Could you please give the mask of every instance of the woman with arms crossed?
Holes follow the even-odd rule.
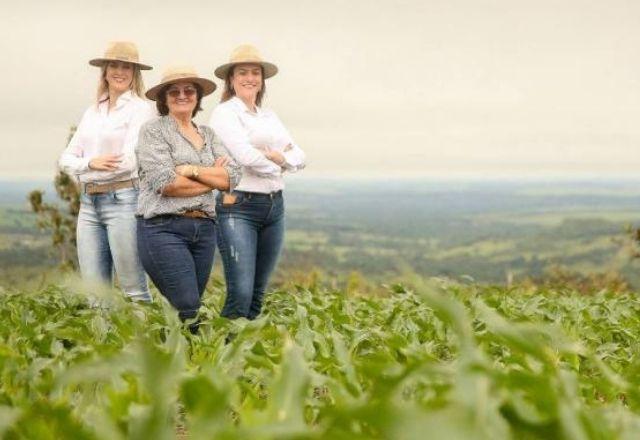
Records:
[[[215,69],[215,75],[226,82],[221,102],[212,113],[210,124],[234,160],[243,167],[243,177],[234,191],[218,195],[216,209],[218,216],[218,245],[223,261],[227,290],[227,295],[221,315],[232,319],[242,317],[254,319],[260,314],[263,297],[270,276],[275,268],[283,242],[284,233],[283,170],[294,172],[304,167],[305,156],[303,151],[297,146],[274,112],[261,107],[265,91],[265,79],[274,76],[278,70],[274,64],[263,61],[256,48],[249,45],[241,45],[233,51],[229,62]]]
[[[137,150],[141,180],[138,210],[138,247],[143,265],[155,285],[177,311],[182,321],[195,318],[201,303],[201,299],[212,268],[216,241],[214,189],[226,190],[233,189],[240,179],[240,168],[223,156],[224,151],[209,127],[197,125],[191,120],[201,109],[201,98],[212,93],[216,87],[212,81],[199,77],[193,68],[186,66],[168,68],[164,73],[161,83],[149,90],[145,96],[155,101],[160,117],[143,125]],[[195,333],[198,329],[198,322],[190,324],[190,330]]]
[[[151,301],[144,271],[139,260],[136,244],[136,226],[135,213],[138,195],[138,176],[134,150],[141,125],[153,116],[151,108],[140,96],[145,92],[140,71],[152,68],[138,61],[137,47],[131,42],[111,42],[103,57],[90,60],[90,64],[101,68],[97,101],[86,110],[78,127],[59,161],[60,168],[68,174],[77,176],[81,185],[80,209],[77,226],[77,247],[81,273],[84,279],[104,282],[111,285],[114,268],[120,286],[131,300]]]

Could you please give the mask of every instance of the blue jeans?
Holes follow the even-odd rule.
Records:
[[[138,247],[142,264],[152,280],[161,293],[177,311],[181,320],[192,319],[196,316],[201,304],[201,299],[213,265],[216,240],[216,232],[215,221],[211,219],[191,218],[174,215],[161,215],[148,219],[138,218]]]
[[[272,195],[236,191],[232,193],[237,197],[235,204],[227,205],[222,204],[222,194],[218,195],[216,206],[218,222],[218,246],[223,261],[227,290],[227,295],[221,315],[233,319],[240,317],[254,319],[260,314],[263,298],[269,278],[276,266],[284,238],[284,204],[281,192]]]
[[[139,259],[136,244],[136,225],[135,212],[137,204],[138,190],[134,188],[125,188],[102,194],[92,195],[82,194],[77,226],[77,246],[80,269],[83,279],[112,284],[114,270],[121,288],[132,300],[151,301],[146,276]]]

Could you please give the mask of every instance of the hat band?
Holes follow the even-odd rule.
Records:
[[[105,58],[108,59],[114,59],[123,61],[137,63],[139,59],[135,56],[123,54],[116,54],[110,53],[112,54],[105,54]]]
[[[165,83],[171,81],[182,79],[201,79],[194,73],[178,73],[170,75],[163,77],[161,83]]]
[[[230,62],[231,64],[248,63],[254,63],[261,64],[265,62],[261,59],[255,58],[243,58],[245,59],[241,59],[231,60]]]

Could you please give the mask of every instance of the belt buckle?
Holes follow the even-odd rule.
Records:
[[[189,218],[209,218],[205,211],[199,210],[186,210],[182,215]]]
[[[90,182],[84,184],[84,193],[88,195],[92,195],[96,183]]]

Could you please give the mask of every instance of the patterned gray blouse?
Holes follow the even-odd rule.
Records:
[[[212,166],[217,158],[230,155],[214,134],[212,128],[202,125],[196,127],[206,143],[199,151],[180,133],[177,123],[173,117],[167,115],[150,120],[141,127],[136,153],[138,162],[140,182],[140,191],[138,201],[137,215],[147,218],[165,214],[176,214],[189,210],[201,210],[207,212],[211,217],[215,217],[215,196],[213,191],[195,197],[171,197],[160,194],[163,188],[174,181],[177,175],[175,171],[176,165],[191,164],[203,166]],[[233,161],[225,167],[229,175],[231,190],[237,185],[241,177],[241,168]]]

